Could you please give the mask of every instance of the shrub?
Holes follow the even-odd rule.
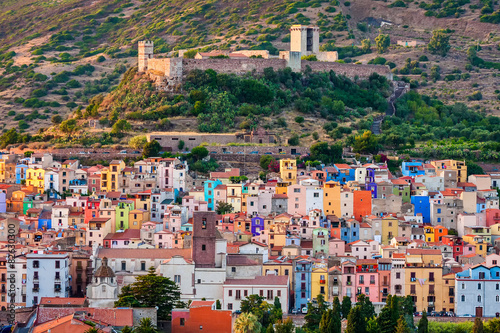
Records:
[[[295,118],[295,122],[299,124],[302,124],[304,121],[304,117],[298,116],[296,117]]]

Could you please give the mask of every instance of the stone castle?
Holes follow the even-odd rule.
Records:
[[[138,71],[147,73],[154,82],[157,88],[169,91],[179,91],[183,76],[195,69],[205,70],[212,69],[219,73],[236,74],[243,74],[250,72],[263,73],[265,68],[271,67],[275,70],[283,69],[289,67],[296,72],[304,71],[308,65],[312,71],[318,72],[331,70],[340,75],[344,75],[351,78],[357,77],[364,78],[375,72],[392,80],[392,73],[388,66],[376,65],[362,65],[338,63],[338,52],[319,52],[319,28],[313,26],[293,25],[290,30],[290,51],[280,51],[278,56],[271,56],[267,50],[243,50],[230,53],[213,52],[209,53],[198,53],[194,59],[187,59],[182,57],[183,53],[179,52],[179,57],[171,58],[154,58],[153,47],[153,41],[138,41]],[[315,55],[318,61],[302,60],[302,56]],[[228,56],[223,58],[212,58],[221,54]]]

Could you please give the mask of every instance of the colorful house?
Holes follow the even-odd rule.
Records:
[[[129,215],[130,211],[134,210],[134,202],[130,200],[123,200],[117,203],[115,217],[116,229],[114,230],[125,230],[129,228]]]
[[[279,161],[280,165],[280,177],[282,181],[287,183],[290,185],[296,184],[297,171],[297,167],[296,160],[294,159],[283,159]]]
[[[423,221],[423,223],[431,223],[430,205],[430,201],[429,196],[412,196],[411,198],[411,202],[414,206],[414,215],[416,216],[419,214],[421,214]]]
[[[341,204],[340,200],[341,190],[341,186],[338,182],[331,181],[324,183],[323,192],[323,213],[326,215],[332,215],[341,216]]]
[[[311,279],[311,290],[312,300],[317,299],[318,295],[322,295],[325,300],[327,300],[329,295],[328,290],[328,264],[321,262],[317,262],[312,264]]]
[[[37,192],[41,194],[44,193],[45,183],[44,177],[45,173],[45,170],[40,168],[28,168],[26,171],[26,185],[29,186],[33,186]]]
[[[26,172],[28,168],[28,165],[23,163],[19,163],[21,164],[17,164],[16,167],[15,171],[16,179],[15,183],[18,184],[22,184],[26,179]]]
[[[358,259],[356,262],[356,295],[364,294],[369,298],[371,302],[380,302],[378,263],[376,259]]]
[[[222,182],[219,180],[206,180],[204,184],[204,199],[207,203],[208,209],[208,211],[214,211],[215,209],[214,190],[218,185],[222,185]]]
[[[313,262],[307,259],[301,259],[296,262],[294,274],[295,274],[295,286],[294,290],[295,298],[295,303],[294,307],[297,309],[301,309],[305,308],[312,298],[311,288],[312,286],[312,270]]]

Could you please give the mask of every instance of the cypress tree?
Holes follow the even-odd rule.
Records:
[[[347,318],[350,312],[352,307],[352,303],[350,297],[346,296],[344,296],[342,301],[341,308],[342,312],[342,316],[343,318]]]
[[[332,332],[332,327],[331,327],[333,323],[332,320],[332,310],[328,310],[324,312],[321,318],[319,325],[319,329],[320,333],[328,333]]]
[[[483,321],[482,320],[480,317],[476,317],[474,323],[473,329],[473,333],[484,333]]]
[[[428,322],[427,315],[425,311],[422,314],[422,318],[419,320],[418,325],[418,333],[429,333]]]
[[[366,333],[366,322],[361,313],[361,307],[359,306],[354,306],[356,307],[352,308],[348,316],[347,321],[347,328],[345,332],[348,333]]]
[[[399,319],[397,321],[396,329],[396,333],[410,333],[410,329],[408,328],[407,323],[402,314]]]

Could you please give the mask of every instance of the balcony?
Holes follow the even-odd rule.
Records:
[[[375,280],[370,280],[370,285],[375,285]]]
[[[324,280],[320,280],[320,284],[324,284],[327,282]]]
[[[359,283],[359,285],[364,285],[364,280],[360,280]]]
[[[35,292],[39,292],[39,288],[37,287],[35,287],[31,289],[33,290],[31,291]]]
[[[34,282],[38,282],[39,281],[39,277],[38,276],[34,276],[33,279]]]
[[[76,271],[82,271],[83,270],[83,266],[79,265],[81,266],[77,266],[76,269]]]
[[[54,288],[54,292],[58,293],[61,292],[61,288]]]
[[[429,290],[429,295],[434,295],[435,293],[435,291],[433,290]]]
[[[434,301],[429,301],[428,304],[428,306],[433,307],[434,305]]]
[[[346,284],[347,286],[351,286],[352,285],[352,281],[347,281]]]

